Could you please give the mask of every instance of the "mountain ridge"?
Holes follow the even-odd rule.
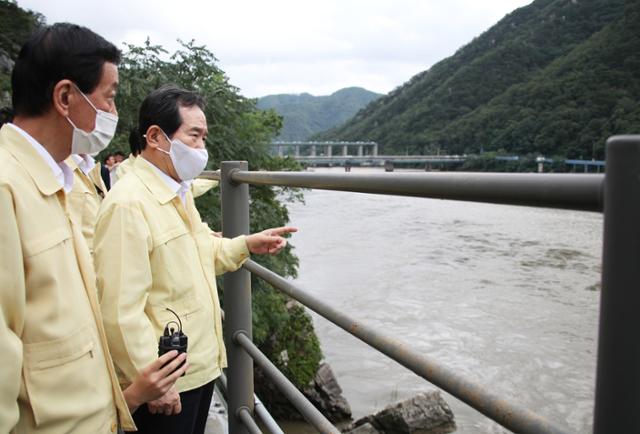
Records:
[[[281,94],[269,95],[259,98],[257,106],[261,109],[273,109],[283,117],[283,127],[278,140],[306,140],[315,134],[334,127],[346,121],[370,102],[381,96],[381,95],[359,87],[347,87],[336,91],[329,95],[315,96],[305,92],[300,94]]]
[[[607,70],[615,74],[621,71],[624,79],[615,89],[630,88],[624,94],[631,99],[640,97],[640,91],[636,91],[637,74],[634,70],[640,49],[639,37],[633,32],[632,19],[637,16],[637,2],[620,0],[537,0],[529,5],[515,10],[486,31],[459,49],[450,57],[419,73],[387,95],[371,103],[345,124],[314,137],[320,139],[347,140],[376,140],[383,152],[406,151],[413,153],[427,153],[442,149],[449,152],[478,152],[482,149],[514,151],[528,153],[541,152],[572,157],[603,158],[603,135],[620,132],[621,128],[597,129],[592,126],[590,132],[580,132],[580,139],[563,140],[561,133],[539,123],[535,128],[518,128],[518,138],[513,135],[513,122],[524,122],[522,111],[532,105],[542,107],[537,98],[552,99],[562,95],[564,89],[552,86],[562,79],[552,75],[555,62],[569,55],[581,46],[587,47],[576,63],[590,65],[585,61],[603,50],[586,43],[595,35],[613,23],[619,23],[627,41],[623,55],[631,63],[622,69],[613,63],[607,65]],[[517,99],[512,108],[505,105],[504,96],[523,86],[536,96],[536,100]],[[616,53],[623,40],[607,33],[610,50]],[[539,109],[527,112],[528,123],[548,117]],[[640,129],[640,122],[635,122],[635,112],[622,119],[628,128]],[[549,95],[537,95],[528,83],[533,83],[546,88]],[[590,118],[606,122],[598,116],[599,106],[588,110]],[[599,77],[601,83],[611,83],[611,77]],[[511,144],[508,140],[521,140],[526,146]],[[582,87],[587,77],[574,77]],[[491,116],[498,108],[501,114],[498,120]],[[553,110],[568,116],[562,106]],[[513,119],[508,111],[518,112],[520,117]],[[574,101],[560,98],[570,108]],[[568,86],[572,81],[562,78],[563,85]],[[495,121],[490,127],[486,124],[490,119]]]

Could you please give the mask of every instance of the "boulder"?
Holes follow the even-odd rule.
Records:
[[[314,378],[302,391],[312,404],[318,408],[333,424],[351,420],[351,408],[342,394],[342,391],[329,365],[322,361]],[[262,371],[257,365],[254,370],[255,376],[255,393],[262,399],[272,416],[278,420],[303,420],[302,416],[288,400]]]
[[[352,429],[352,430],[348,431],[349,434],[381,434],[374,426],[367,422]]]
[[[412,398],[389,406],[375,414],[358,420],[354,424],[352,430],[348,433],[360,433],[359,428],[369,425],[380,433],[385,434],[410,434],[414,433],[427,434],[443,434],[453,432],[456,428],[453,414],[449,406],[441,396],[440,391],[436,390],[422,393]],[[370,432],[366,430],[362,433]]]
[[[342,421],[351,419],[352,412],[350,406],[342,394],[342,390],[337,381],[333,372],[328,364],[323,362],[320,366],[311,385],[303,391],[312,403],[330,420],[334,422]]]

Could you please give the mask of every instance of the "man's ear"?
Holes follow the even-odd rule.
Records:
[[[69,115],[69,101],[73,98],[71,95],[72,82],[67,79],[60,80],[54,87],[52,94],[52,106],[61,116],[65,117]]]
[[[155,125],[151,125],[147,130],[144,136],[146,143],[147,147],[156,148],[163,142],[164,136],[159,126]]]

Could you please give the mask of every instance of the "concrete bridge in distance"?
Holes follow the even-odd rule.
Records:
[[[287,156],[293,157],[297,159],[305,157],[315,157],[319,156],[330,157],[334,156],[334,148],[338,148],[338,152],[335,156],[345,156],[356,155],[361,157],[365,155],[378,156],[378,146],[377,142],[363,141],[350,142],[346,141],[275,141],[271,143],[271,148],[274,153],[282,157]]]
[[[394,164],[442,164],[461,163],[466,160],[466,156],[454,155],[378,155],[378,144],[374,142],[360,141],[355,142],[339,141],[276,141],[271,144],[272,152],[282,157],[287,156],[307,165],[316,166],[383,166],[392,170]]]
[[[379,155],[376,156],[370,155],[355,156],[351,155],[334,155],[330,156],[320,155],[314,156],[304,156],[292,157],[297,161],[304,163],[310,166],[343,166],[347,167],[354,166],[383,166],[387,169],[393,169],[394,165],[412,164],[415,165],[425,165],[425,168],[429,169],[431,165],[454,164],[459,164],[466,161],[466,156],[452,155]]]
[[[394,166],[403,164],[424,165],[425,170],[432,170],[432,166],[438,167],[463,163],[469,158],[475,158],[477,155],[378,155],[378,143],[369,141],[358,141],[354,142],[342,141],[273,141],[270,146],[273,153],[283,157],[289,157],[310,166],[343,166],[348,170],[353,166],[384,166],[387,171],[392,171]],[[574,172],[579,166],[586,172],[590,171],[599,172],[605,168],[605,161],[597,160],[565,159],[567,160],[559,160],[572,167]],[[535,160],[538,165],[538,172],[544,172],[544,165],[554,163],[554,160],[540,156]],[[517,156],[496,156],[495,159],[499,161],[519,161],[521,157]]]

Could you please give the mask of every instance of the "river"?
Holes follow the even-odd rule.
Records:
[[[354,317],[410,344],[414,348],[495,392],[579,433],[591,432],[593,405],[602,236],[602,214],[595,213],[317,190],[307,190],[304,203],[289,204],[290,221],[301,230],[290,239],[300,260],[298,285]],[[332,366],[356,419],[434,386],[377,352],[316,314],[312,315],[326,361]],[[459,434],[508,432],[455,398],[445,395],[455,414]],[[354,172],[379,170],[354,168]],[[336,168],[316,171],[344,171]]]

